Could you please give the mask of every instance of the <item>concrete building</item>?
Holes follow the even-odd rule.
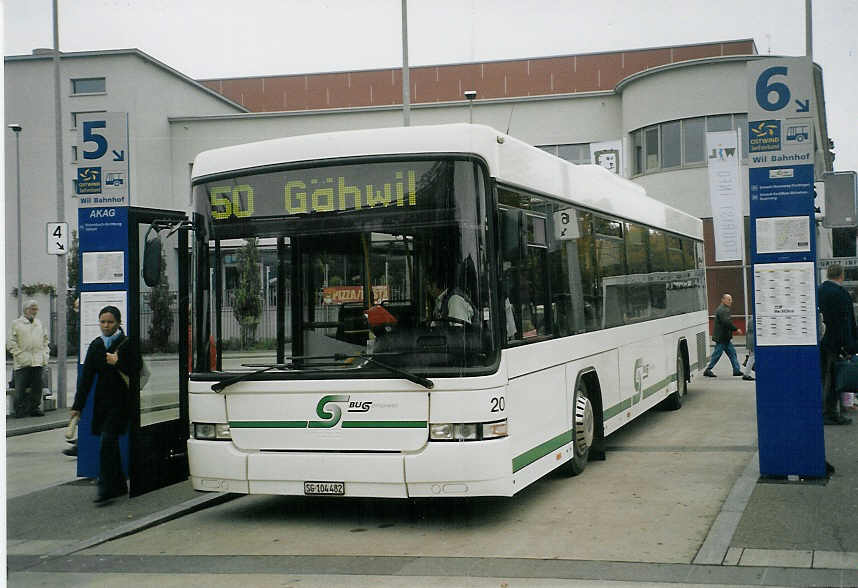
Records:
[[[715,264],[705,146],[705,131],[740,129],[747,123],[748,91],[745,69],[747,61],[761,59],[751,39],[606,53],[411,68],[411,125],[469,121],[489,125],[572,161],[589,164],[594,146],[616,144],[619,155],[618,172],[644,186],[652,196],[705,219],[710,306],[714,310],[720,291],[734,293],[734,315],[744,314],[741,261]],[[401,72],[397,69],[194,81],[136,50],[62,54],[63,121],[68,130],[63,140],[68,183],[67,221],[76,222],[72,183],[75,152],[74,113],[98,110],[129,112],[132,152],[132,205],[182,210],[187,205],[189,169],[196,154],[205,149],[278,137],[329,131],[402,125]],[[6,58],[6,122],[21,122],[22,192],[31,195],[24,199],[25,283],[55,280],[55,263],[44,254],[44,220],[36,211],[55,210],[50,54]],[[10,222],[15,213],[14,136],[6,130],[7,276],[15,276],[17,237]],[[821,69],[814,67],[816,174],[831,170]],[[96,92],[75,93],[75,79],[101,80]],[[477,91],[471,103],[462,96],[465,90]],[[15,301],[7,299],[7,313],[14,315]],[[32,88],[47,89],[34,95]]]
[[[21,235],[16,228],[17,206],[16,139],[9,127],[5,128],[5,205],[6,232],[5,255],[6,279],[6,314],[9,321],[17,315],[17,300],[10,291],[17,286],[17,259],[19,246],[22,251],[22,280],[24,285],[56,285],[56,258],[46,252],[46,221],[66,221],[76,230],[77,206],[75,191],[76,169],[79,159],[77,118],[84,113],[121,111],[129,113],[129,186],[132,205],[172,209],[182,207],[188,184],[188,169],[177,185],[171,173],[172,151],[169,117],[187,114],[210,115],[247,112],[245,108],[138,50],[63,53],[60,60],[60,90],[62,111],[64,188],[66,219],[57,219],[56,152],[52,50],[35,50],[32,55],[5,57],[5,111],[7,124],[18,123],[23,127],[17,140],[20,147]],[[42,322],[48,325],[50,301],[43,288],[34,297],[40,302]]]

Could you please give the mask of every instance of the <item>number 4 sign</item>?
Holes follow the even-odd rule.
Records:
[[[68,224],[65,222],[50,222],[46,224],[47,228],[46,232],[47,236],[47,253],[54,255],[65,255],[68,251]]]

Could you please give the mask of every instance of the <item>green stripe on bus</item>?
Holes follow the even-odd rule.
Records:
[[[306,428],[308,424],[308,421],[230,421],[230,427],[233,428]]]
[[[646,398],[659,391],[666,386],[672,382],[676,381],[676,374],[674,373],[665,378],[651,386],[648,387],[644,390],[643,397]]]
[[[427,421],[344,421],[342,424],[342,428],[426,428],[428,425]]]
[[[646,398],[658,392],[668,385],[676,380],[676,373],[670,375],[658,382],[646,388],[643,393],[643,398]],[[619,403],[604,410],[604,419],[607,420],[619,414],[633,405],[632,399],[631,398],[623,400]]]
[[[607,420],[619,414],[632,406],[632,402],[631,398],[628,398],[615,405],[604,410],[604,419]]]
[[[553,451],[571,442],[572,440],[572,429],[561,434],[556,437],[537,446],[512,459],[512,465],[514,473],[541,458],[549,454]]]
[[[310,426],[327,423],[321,421],[317,422],[299,421],[232,421],[229,423],[231,428],[307,428]],[[427,428],[428,424],[427,421],[346,421],[342,423],[342,428]]]

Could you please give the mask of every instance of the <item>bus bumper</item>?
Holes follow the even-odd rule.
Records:
[[[514,492],[508,438],[487,441],[428,443],[425,448],[412,454],[388,453],[364,453],[344,454],[309,452],[241,452],[230,442],[189,439],[188,450],[192,483],[195,490],[259,494],[304,495],[304,482],[345,482],[345,496],[403,498],[416,497],[512,496]],[[302,472],[301,479],[289,479],[290,472]]]
[[[419,452],[405,456],[405,472],[409,497],[476,496],[512,496],[515,492],[512,479],[512,467],[509,438],[501,438],[484,441],[462,442],[431,442]]]
[[[247,477],[247,454],[240,451],[230,442],[218,441],[202,441],[194,439],[188,439],[188,454],[192,485],[195,490],[242,493],[249,493],[249,489]]]

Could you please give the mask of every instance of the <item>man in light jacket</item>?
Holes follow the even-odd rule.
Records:
[[[36,300],[28,300],[23,306],[23,315],[12,322],[11,330],[7,343],[7,350],[13,355],[14,384],[16,393],[15,404],[15,417],[20,418],[28,416],[45,416],[40,408],[42,391],[42,370],[47,364],[49,356],[49,336],[36,316],[39,309]]]

